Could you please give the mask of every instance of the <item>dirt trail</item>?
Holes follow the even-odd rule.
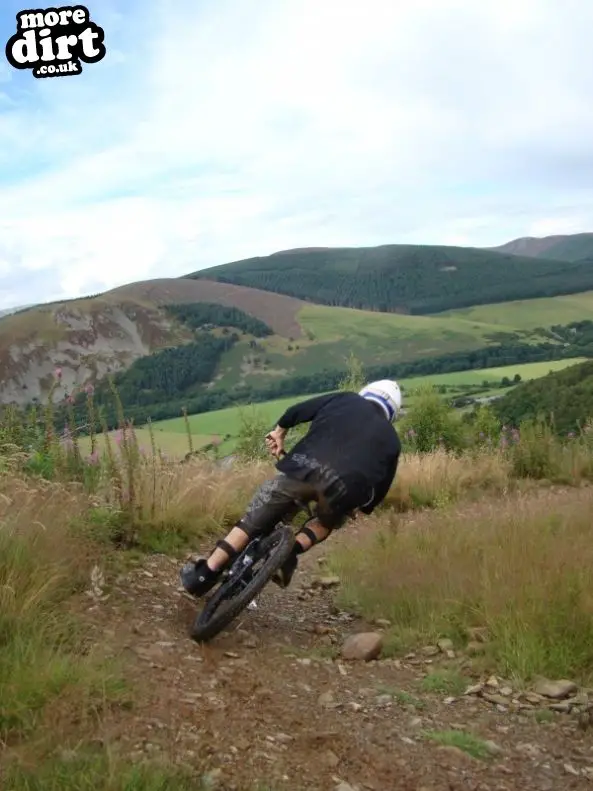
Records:
[[[320,549],[306,557],[290,589],[284,592],[272,585],[260,596],[258,610],[246,612],[231,629],[207,646],[199,647],[186,636],[197,607],[177,589],[179,560],[159,556],[146,559],[138,569],[118,581],[108,600],[91,607],[89,615],[107,651],[126,654],[141,689],[134,710],[114,714],[107,735],[131,755],[160,755],[195,767],[196,777],[207,775],[208,787],[236,791],[354,791],[386,791],[393,789],[420,791],[563,789],[593,788],[593,730],[580,730],[573,715],[555,714],[552,722],[538,724],[531,713],[513,713],[468,695],[449,703],[444,695],[419,692],[418,683],[427,670],[446,661],[438,657],[348,663],[328,658],[332,644],[339,644],[345,635],[361,629],[348,614],[336,612],[329,591],[321,591],[302,601],[302,590],[319,571]],[[472,759],[456,748],[442,747],[427,738],[424,731],[465,730],[491,742],[492,755],[486,760]],[[590,779],[580,772],[591,766]]]

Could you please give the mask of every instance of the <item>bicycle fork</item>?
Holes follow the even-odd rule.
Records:
[[[248,550],[254,548],[247,546],[242,554],[233,565],[229,571],[228,576],[232,578],[233,576],[238,575],[240,576],[239,582],[244,589],[250,582],[252,578],[251,566],[252,568],[254,561]],[[253,597],[255,598],[248,604],[246,609],[251,610],[257,609],[257,597]]]

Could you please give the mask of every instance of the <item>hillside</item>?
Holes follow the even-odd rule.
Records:
[[[301,331],[295,315],[302,303],[289,297],[280,296],[271,298],[269,294],[230,285],[178,279],[161,279],[131,284],[94,297],[34,307],[0,318],[0,403],[13,402],[23,404],[46,396],[53,381],[56,367],[62,370],[61,382],[55,394],[58,401],[76,387],[90,382],[95,383],[107,374],[127,369],[135,361],[166,348],[187,344],[193,339],[193,331],[168,312],[165,307],[178,304],[213,303],[242,311],[258,318],[267,325],[280,337],[298,337]]]
[[[593,361],[587,361],[550,374],[544,377],[519,385],[497,402],[493,408],[503,421],[517,427],[522,421],[543,418],[547,420],[553,419],[556,431],[563,434],[577,431],[589,416],[593,418]]]
[[[216,266],[190,274],[189,278],[231,283],[283,294],[318,304],[409,314],[428,314],[475,305],[576,293],[593,289],[593,266],[591,261],[558,261],[520,256],[474,248],[418,245],[387,245],[378,247],[307,249],[292,250]]]
[[[435,314],[434,318],[440,317],[457,318],[497,326],[502,330],[509,327],[525,330],[532,330],[538,327],[550,327],[556,324],[568,325],[573,322],[593,319],[593,292],[583,292],[578,294],[538,299],[514,301],[484,305],[479,305],[457,310],[447,311],[441,314]]]
[[[593,319],[593,292],[493,303],[494,294],[507,290],[555,291],[560,269],[565,290],[580,271],[593,279],[593,266],[517,257],[472,249],[389,246],[362,250],[319,248],[295,250],[206,270],[187,278],[164,278],[129,284],[92,297],[32,307],[0,318],[0,403],[14,402],[21,405],[46,398],[58,367],[63,372],[55,394],[56,401],[88,384],[99,385],[107,374],[116,374],[125,405],[139,420],[177,416],[183,404],[193,411],[221,408],[241,400],[264,400],[332,388],[345,368],[348,355],[354,354],[371,374],[411,376],[590,355],[589,340],[548,328]],[[372,302],[373,310],[325,304],[330,301],[357,302]],[[225,281],[231,272],[240,282],[251,279],[263,288]],[[477,305],[475,284],[477,269],[483,291]],[[439,302],[449,308],[443,312],[425,313]],[[301,290],[304,300],[278,291]],[[470,300],[469,306],[450,308]]]
[[[169,411],[149,410],[153,418],[179,414],[181,399],[196,410],[226,406],[230,391],[244,398],[267,398],[304,392],[319,387],[322,380],[330,388],[352,352],[367,366],[417,365],[409,370],[411,375],[462,368],[549,359],[554,350],[531,352],[528,344],[551,342],[539,329],[517,330],[511,325],[499,325],[451,316],[406,316],[308,304],[282,295],[268,294],[243,287],[196,280],[164,280],[130,285],[96,297],[34,308],[0,319],[0,402],[27,403],[34,399],[43,400],[54,383],[54,372],[58,367],[62,373],[55,395],[57,401],[86,384],[96,385],[109,373],[116,375],[125,405],[135,405],[144,417],[147,407],[163,403]],[[473,362],[467,358],[482,349],[493,349]],[[526,350],[513,351],[521,343]]]
[[[126,408],[138,421],[178,416],[184,404],[193,412],[221,408],[241,400],[259,401],[333,388],[345,370],[347,358],[353,353],[373,375],[413,376],[590,355],[588,334],[584,346],[580,335],[543,329],[593,318],[593,292],[572,296],[475,307],[424,317],[311,304],[287,296],[231,284],[195,279],[161,279],[131,284],[91,298],[40,306],[0,319],[0,402],[23,404],[44,399],[54,381],[54,370],[59,367],[63,373],[55,395],[57,401],[86,384],[98,385],[107,373],[115,373]],[[112,397],[103,389],[103,401],[112,403]]]
[[[267,292],[252,288],[206,280],[197,281],[188,279],[162,278],[128,284],[107,292],[101,296],[109,300],[131,300],[160,307],[165,305],[201,302],[214,303],[229,307],[234,307],[260,319],[271,327],[275,333],[285,338],[298,337],[301,333],[301,327],[295,316],[304,303],[289,296],[277,295],[273,297]]]
[[[0,318],[10,315],[18,311],[24,310],[25,309],[32,306],[16,306],[18,307],[9,308],[0,310]]]
[[[505,244],[487,249],[495,252],[542,259],[554,259],[560,261],[574,262],[587,259],[593,264],[593,233],[581,233],[565,235],[555,235],[543,237],[522,237],[511,241]]]

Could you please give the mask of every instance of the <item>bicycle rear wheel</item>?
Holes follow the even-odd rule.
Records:
[[[274,574],[284,563],[291,553],[295,541],[293,530],[288,526],[281,524],[269,535],[263,538],[256,547],[252,564],[244,567],[239,573],[223,582],[208,601],[194,622],[190,636],[197,642],[207,642],[225,628],[255,597],[265,586]],[[246,572],[251,574],[249,581],[245,582]],[[241,556],[250,551],[248,546]],[[241,557],[232,567],[241,562]]]

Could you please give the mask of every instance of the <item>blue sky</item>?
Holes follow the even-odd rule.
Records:
[[[405,0],[99,0],[89,6],[92,19],[104,28],[107,54],[102,63],[85,65],[81,76],[39,80],[0,61],[0,308],[91,293],[135,280],[176,275],[232,260],[298,246],[415,243],[494,245],[518,236],[593,230],[593,50],[589,43],[593,12],[591,0]],[[1,0],[0,28],[4,43],[15,30],[15,14],[23,8],[12,0]]]

